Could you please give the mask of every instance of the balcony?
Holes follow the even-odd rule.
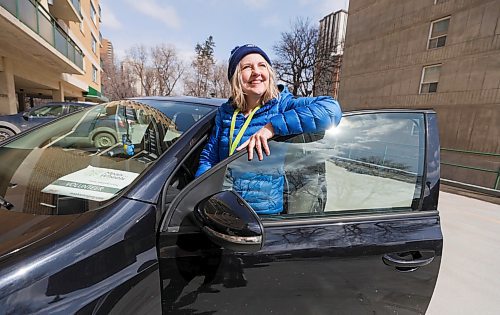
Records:
[[[2,7],[12,15],[11,17],[0,14],[0,43],[11,52],[22,54],[31,54],[30,57],[35,57],[39,58],[45,62],[50,63],[62,72],[83,74],[83,52],[68,35],[57,23],[54,17],[42,6],[38,2],[31,0],[0,0],[0,7]],[[66,58],[63,58],[51,48],[54,48]],[[28,27],[31,31],[28,30],[17,21]],[[33,39],[37,41],[39,45],[33,44]],[[68,63],[73,66],[67,66]]]
[[[81,22],[81,15],[82,17],[81,11],[80,0],[53,0],[49,2],[49,11],[54,17],[69,21]]]

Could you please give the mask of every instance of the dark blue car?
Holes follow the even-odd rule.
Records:
[[[19,133],[35,126],[52,120],[59,117],[82,109],[86,107],[94,105],[96,103],[84,102],[51,102],[41,106],[35,107],[25,112],[9,115],[0,116],[0,142],[8,137]]]
[[[271,156],[249,161],[246,152],[241,151],[222,161],[199,177],[195,178],[201,152],[212,130],[217,110],[224,100],[180,97],[176,98],[148,97],[97,105],[53,121],[7,139],[0,146],[0,314],[367,314],[424,314],[431,299],[440,267],[443,245],[438,206],[440,173],[438,131],[436,113],[431,110],[370,110],[345,113],[339,125],[325,131],[273,139],[269,143]],[[279,215],[257,215],[250,205],[233,189],[234,174],[241,172],[284,177],[283,210]],[[109,127],[116,142],[86,141],[104,126]],[[114,121],[110,125],[99,120]]]

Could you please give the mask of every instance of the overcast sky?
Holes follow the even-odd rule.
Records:
[[[298,17],[309,18],[311,22],[319,24],[319,20],[325,16],[340,9],[348,10],[348,0],[102,0],[101,5],[102,13],[101,32],[103,37],[109,39],[113,44],[116,56],[122,57],[129,48],[137,44],[151,46],[162,43],[174,45],[182,57],[187,59],[194,55],[194,48],[197,43],[203,43],[211,34],[216,45],[215,50],[215,56],[218,61],[227,60],[231,50],[234,46],[246,43],[256,44],[269,54],[273,58],[272,46],[279,41],[281,32],[287,31],[294,20]]]

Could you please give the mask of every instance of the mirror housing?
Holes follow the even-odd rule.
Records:
[[[259,251],[262,247],[264,237],[263,233],[264,229],[258,216],[252,208],[238,195],[232,191],[223,191],[208,197],[199,202],[194,211],[195,221],[212,242],[222,247],[233,251],[250,253]]]
[[[25,120],[29,120],[30,114],[30,112],[24,112],[22,116]]]

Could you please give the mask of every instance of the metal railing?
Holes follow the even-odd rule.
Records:
[[[30,0],[0,0],[0,5],[8,11],[25,25],[35,32],[47,42],[61,53],[77,66],[81,69],[83,69],[83,52],[62,28],[58,25],[56,21],[48,11],[36,1]],[[79,9],[79,0],[77,4]]]
[[[446,165],[465,169],[483,172],[492,173],[496,173],[496,177],[492,189],[497,190],[499,189],[500,181],[500,166],[497,170],[492,169],[488,169],[480,167],[476,167],[467,165],[456,164],[456,163],[441,162],[442,165]],[[489,156],[500,157],[500,154],[494,153],[483,152],[463,150],[446,148],[441,148],[441,151],[453,152],[467,154],[483,156]]]

